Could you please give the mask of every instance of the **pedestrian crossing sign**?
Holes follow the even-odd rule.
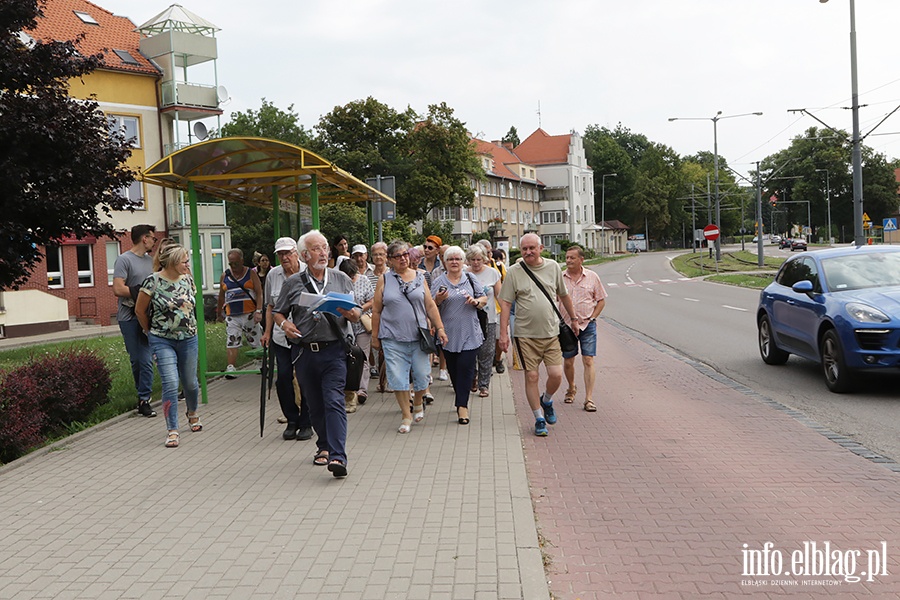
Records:
[[[883,221],[883,231],[895,231],[898,229],[897,224],[897,218],[885,218]]]

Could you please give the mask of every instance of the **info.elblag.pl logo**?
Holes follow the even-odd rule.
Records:
[[[777,548],[773,542],[766,542],[758,549],[750,548],[749,544],[742,544],[742,577],[774,577],[819,578],[811,582],[807,579],[791,580],[772,582],[761,580],[741,581],[745,585],[839,585],[843,582],[854,583],[861,581],[874,582],[877,578],[888,576],[888,549],[885,540],[871,549],[840,549],[828,541],[821,543],[813,541],[804,541],[800,547],[790,551]]]

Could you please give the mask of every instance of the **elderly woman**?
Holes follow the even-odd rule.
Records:
[[[383,348],[389,386],[393,389],[401,410],[402,418],[398,433],[409,433],[412,421],[421,422],[424,418],[423,395],[427,388],[430,368],[428,354],[421,349],[419,343],[419,328],[428,328],[427,318],[431,319],[441,343],[445,345],[448,341],[440,315],[430,292],[423,273],[410,266],[409,255],[409,246],[405,241],[396,240],[387,247],[391,269],[379,279],[374,295],[372,326],[372,347],[376,349]],[[412,383],[414,395],[412,411],[409,404],[410,373],[412,373]]]
[[[174,243],[168,243],[158,253],[160,270],[147,277],[143,283],[136,303],[135,312],[143,330],[147,334],[151,351],[155,357],[162,385],[163,408],[168,432],[165,443],[166,448],[175,448],[179,446],[178,397],[179,379],[184,390],[187,409],[187,419],[191,432],[200,432],[203,427],[197,414],[199,385],[197,375],[198,353],[197,323],[195,311],[196,301],[196,287],[190,273],[190,259],[186,248]]]
[[[370,281],[374,292],[380,277],[388,270],[387,263],[387,244],[380,241],[372,245],[370,249],[372,263],[374,266],[373,271],[369,276]],[[384,392],[386,385],[386,375],[384,367],[384,361],[383,352],[379,350],[371,349],[370,356],[370,375],[373,377],[378,376],[377,392]]]
[[[488,299],[479,280],[473,275],[463,271],[464,251],[457,246],[451,246],[445,251],[443,259],[446,272],[435,279],[433,295],[446,328],[449,341],[444,343],[443,353],[446,358],[449,375],[455,391],[458,424],[465,425],[469,423],[468,403],[469,397],[469,387],[475,375],[475,365],[479,350],[485,340],[478,320],[477,311],[485,307]]]
[[[367,357],[366,362],[363,367],[358,390],[345,392],[346,409],[348,413],[356,413],[359,404],[366,404],[370,375],[368,359],[371,343],[371,333],[366,329],[363,317],[368,316],[371,324],[371,311],[374,295],[374,289],[368,277],[361,274],[355,261],[346,261],[341,262],[339,269],[350,277],[353,287],[354,299],[361,308],[361,316],[360,320],[352,324],[353,333],[357,343]]]
[[[487,296],[487,303],[483,309],[487,315],[487,322],[485,334],[485,340],[478,352],[476,369],[477,375],[477,389],[480,397],[487,397],[495,355],[495,346],[498,323],[498,315],[495,299],[499,294],[501,286],[501,275],[497,270],[486,265],[487,259],[483,247],[477,243],[467,248],[466,255],[470,273],[474,275],[482,285]]]

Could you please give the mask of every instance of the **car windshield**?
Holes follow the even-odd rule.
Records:
[[[865,253],[867,254],[849,255],[827,258],[822,260],[822,268],[830,292],[877,287],[900,286],[900,253]]]

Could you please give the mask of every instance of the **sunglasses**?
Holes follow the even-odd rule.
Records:
[[[409,253],[408,251],[403,253],[397,254],[390,256],[391,259],[407,258],[409,257]]]
[[[434,246],[426,245],[422,247],[426,250],[434,250],[437,248]]]

